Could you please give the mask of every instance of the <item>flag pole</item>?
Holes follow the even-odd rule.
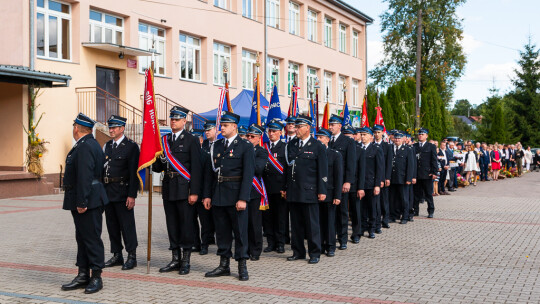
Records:
[[[148,220],[147,251],[147,274],[151,273],[150,272],[151,250],[151,246],[152,224],[152,204],[153,182],[153,178],[152,169],[150,165],[148,168],[149,175],[148,173],[148,191],[149,195],[148,200]],[[150,67],[151,71],[151,75],[153,75],[154,67],[155,54],[154,53],[154,45],[152,45],[152,50],[151,65]],[[153,80],[152,83],[153,86]]]
[[[316,77],[315,82],[314,89],[315,87],[315,100],[314,104],[315,108],[316,124],[316,129],[318,132],[319,128],[319,107],[318,92],[320,87],[318,77]]]

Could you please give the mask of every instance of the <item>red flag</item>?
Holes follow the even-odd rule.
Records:
[[[377,108],[376,106],[376,111],[377,111],[375,120],[375,124],[382,125],[384,128],[383,132],[384,131],[386,134],[386,129],[383,118],[382,113],[382,109],[379,105]]]
[[[139,157],[137,174],[141,185],[141,189],[143,189],[143,183],[139,171],[153,164],[158,156],[162,155],[163,149],[160,138],[160,133],[155,106],[155,100],[152,69],[147,69],[145,75],[144,105],[143,112],[143,135],[140,150],[140,155]]]
[[[364,99],[362,112],[361,123],[361,127],[369,127],[369,124],[367,110],[367,93]]]
[[[322,128],[328,129],[329,127],[329,105],[327,102],[324,109],[324,112],[321,127]]]

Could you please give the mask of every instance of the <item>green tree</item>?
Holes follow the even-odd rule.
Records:
[[[455,102],[453,108],[451,112],[452,115],[460,115],[468,117],[473,116],[478,116],[479,112],[477,108],[470,103],[467,99],[460,99]]]
[[[491,142],[495,142],[504,143],[507,141],[507,131],[505,127],[505,118],[503,110],[502,102],[499,101],[495,106],[493,113],[493,119],[490,130],[490,138]]]
[[[380,84],[387,86],[391,83],[406,76],[410,77],[415,75],[416,63],[417,17],[418,9],[422,7],[423,24],[421,58],[422,68],[421,83],[424,88],[429,80],[434,81],[446,105],[450,101],[456,80],[463,74],[466,58],[460,41],[463,37],[462,20],[456,15],[456,9],[467,0],[423,0],[420,4],[416,1],[404,0],[383,0],[388,3],[389,9],[381,15],[381,29],[383,33],[384,53],[385,57],[370,74]]]

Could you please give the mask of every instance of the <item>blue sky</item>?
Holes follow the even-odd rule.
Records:
[[[474,104],[482,103],[489,94],[489,89],[495,86],[502,95],[511,89],[511,79],[516,74],[512,71],[517,67],[519,52],[527,42],[529,33],[532,37],[532,42],[540,47],[540,0],[469,0],[457,10],[458,16],[463,19],[464,38],[462,42],[467,56],[467,63],[464,74],[457,84],[454,94],[454,100],[467,99]],[[387,8],[387,4],[380,0],[345,0],[366,14],[375,19],[374,23],[368,27],[368,69],[372,69],[382,58],[382,35],[380,31],[380,16]]]

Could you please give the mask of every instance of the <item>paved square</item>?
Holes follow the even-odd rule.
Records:
[[[97,294],[85,295],[82,290],[66,292],[60,291],[60,285],[71,280],[76,273],[74,227],[70,213],[61,209],[63,195],[8,199],[0,200],[0,303],[385,303],[398,302],[421,303],[540,303],[540,197],[537,192],[540,187],[540,173],[530,173],[521,178],[484,182],[435,199],[435,219],[425,219],[427,205],[421,205],[421,217],[406,225],[393,224],[374,240],[362,238],[359,244],[350,244],[347,251],[337,251],[334,258],[322,257],[318,265],[308,265],[306,261],[287,262],[285,258],[291,254],[289,246],[285,254],[264,254],[258,262],[247,261],[251,280],[245,282],[237,281],[236,262],[231,264],[232,276],[210,279],[204,278],[204,273],[214,268],[219,262],[215,246],[210,246],[210,254],[205,256],[193,255],[191,273],[180,277],[176,272],[163,274],[157,271],[170,260],[162,203],[159,194],[154,194],[152,255],[151,272],[146,275],[147,196],[137,199],[136,216],[139,242],[138,255],[139,268],[124,272],[119,267],[104,270],[104,289]],[[108,235],[104,226],[103,236],[106,252],[106,258],[110,257]]]

